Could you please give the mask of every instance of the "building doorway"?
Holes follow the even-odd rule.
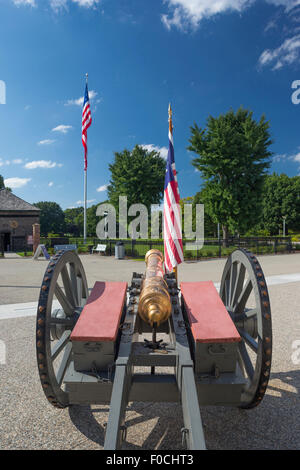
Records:
[[[4,251],[10,251],[11,249],[11,233],[9,232],[5,232],[0,235],[2,235]]]

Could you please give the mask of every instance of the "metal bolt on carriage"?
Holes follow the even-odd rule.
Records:
[[[178,402],[182,408],[184,425],[182,432],[184,447],[196,450],[206,448],[200,412],[200,407],[208,405],[234,406],[249,409],[260,404],[266,391],[270,374],[272,349],[272,336],[270,302],[264,275],[256,256],[244,249],[237,249],[228,258],[222,275],[219,294],[212,281],[182,282],[178,285],[175,273],[164,274],[163,255],[159,250],[150,250],[145,256],[146,268],[144,273],[133,273],[130,286],[125,282],[96,282],[90,294],[83,266],[77,254],[71,251],[60,251],[51,258],[42,281],[37,313],[36,334],[37,363],[42,387],[48,401],[55,407],[62,408],[72,405],[111,404],[105,434],[104,450],[120,449],[126,437],[125,413],[128,402]]]

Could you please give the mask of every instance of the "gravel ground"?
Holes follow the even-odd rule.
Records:
[[[35,358],[35,317],[0,320],[0,338],[7,346],[6,364],[0,364],[0,449],[102,449],[104,441],[104,426],[108,417],[109,406],[75,406],[62,410],[55,409],[46,401],[40,385]],[[247,411],[234,408],[216,407],[201,408],[201,415],[208,449],[300,449],[300,365],[292,364],[292,345],[295,340],[300,340],[300,282],[269,287],[273,320],[273,354],[272,371],[268,390],[262,404],[257,408]],[[128,430],[127,439],[122,448],[130,449],[182,449],[180,429],[183,425],[180,404],[130,403],[126,415]],[[0,260],[0,304],[35,301],[38,297],[41,278],[48,262],[17,259]],[[130,280],[132,271],[143,271],[145,263],[95,256],[81,256],[91,288],[95,280]],[[181,280],[197,280],[210,279],[219,283],[225,259],[195,263],[184,263],[179,270]],[[300,255],[280,255],[259,258],[266,276],[300,272]]]

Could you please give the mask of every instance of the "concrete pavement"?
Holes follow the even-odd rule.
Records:
[[[0,264],[0,331],[0,342],[6,346],[6,364],[0,363],[0,449],[102,449],[104,440],[104,424],[107,420],[109,406],[72,406],[68,409],[60,410],[54,409],[46,400],[40,386],[35,357],[35,317],[22,315],[27,310],[20,306],[20,316],[2,319],[3,305],[23,303],[37,302],[41,281],[47,262],[24,259],[1,259]],[[272,372],[267,393],[261,405],[255,409],[247,411],[233,408],[217,407],[201,408],[201,414],[208,449],[300,449],[299,423],[300,419],[300,368],[294,346],[300,339],[300,255],[260,256],[259,260],[269,281],[269,289],[272,311],[273,333],[273,351]],[[131,403],[127,411],[126,420],[128,432],[124,449],[182,449],[180,429],[183,425],[180,404]],[[87,275],[89,287],[97,280],[130,280],[133,271],[143,272],[144,262],[85,255],[81,257]],[[220,282],[225,260],[214,260],[195,263],[185,263],[179,267],[179,278],[183,281],[212,279],[216,283]]]

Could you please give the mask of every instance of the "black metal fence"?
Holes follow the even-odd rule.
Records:
[[[226,240],[222,239],[206,239],[202,247],[196,247],[193,249],[187,249],[187,244],[194,243],[189,240],[183,240],[184,254],[185,260],[197,260],[211,258],[218,258],[227,256],[237,248],[244,248],[258,255],[267,254],[292,253],[300,249],[300,243],[292,242],[291,237],[231,237]],[[78,253],[92,253],[93,248],[100,244],[106,245],[105,255],[114,256],[116,243],[121,241],[124,245],[126,257],[138,259],[142,259],[149,249],[158,249],[163,251],[163,240],[141,240],[125,239],[119,240],[88,238],[86,244],[84,244],[83,238],[64,237],[58,238],[41,238],[41,243],[45,244],[47,249],[51,255],[54,251],[54,245],[72,244],[76,244],[78,248]],[[27,255],[32,253],[32,246],[28,246],[24,241],[24,246],[18,248]],[[4,251],[3,244],[0,236],[0,256]]]
[[[238,248],[244,248],[258,255],[267,254],[290,253],[300,249],[300,244],[292,243],[291,237],[231,237],[226,240],[222,239],[206,239],[202,247],[196,247],[193,249],[187,249],[187,244],[194,243],[189,240],[183,240],[184,254],[185,260],[195,260],[227,256],[233,251]],[[124,244],[126,258],[127,257],[139,259],[144,257],[148,250],[153,249],[158,249],[163,251],[163,240],[147,240],[121,239],[116,240],[106,239],[88,238],[85,245],[82,238],[66,238],[42,238],[40,243],[44,243],[50,253],[53,249],[54,245],[65,244],[76,244],[78,248],[78,253],[92,253],[92,249],[99,244],[106,244],[106,255],[111,256],[115,255],[115,249],[116,243],[121,242]]]

